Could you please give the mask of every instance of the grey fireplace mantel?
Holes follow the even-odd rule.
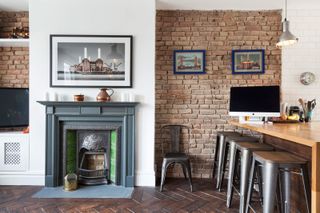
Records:
[[[46,153],[45,186],[50,187],[54,187],[62,185],[61,172],[61,133],[61,128],[64,123],[72,122],[75,123],[85,123],[86,125],[90,125],[90,123],[103,123],[114,124],[121,128],[120,146],[121,148],[121,176],[120,185],[127,187],[134,187],[135,171],[134,165],[135,153],[135,108],[140,103],[136,102],[75,102],[45,101],[38,101],[38,103],[46,106]]]

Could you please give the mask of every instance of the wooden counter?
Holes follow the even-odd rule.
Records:
[[[269,136],[281,139],[306,146],[311,147],[311,183],[312,187],[311,188],[312,196],[311,200],[312,204],[311,205],[313,213],[320,213],[320,122],[315,122],[296,124],[274,124],[270,123],[266,124],[242,124],[237,121],[229,121],[230,124],[243,128],[258,132],[263,134]]]

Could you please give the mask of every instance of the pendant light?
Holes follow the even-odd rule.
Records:
[[[292,34],[289,30],[289,21],[287,19],[287,0],[285,0],[285,18],[282,24],[283,24],[283,32],[280,37],[278,43],[276,45],[277,47],[288,46],[294,44],[298,42],[298,38]]]

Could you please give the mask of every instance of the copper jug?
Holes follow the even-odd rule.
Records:
[[[69,173],[64,177],[64,181],[63,188],[65,191],[72,191],[77,189],[78,185],[78,178],[76,174],[74,173]]]
[[[96,98],[97,101],[102,102],[107,102],[111,100],[111,96],[112,96],[114,92],[113,89],[109,88],[101,88],[99,93]],[[109,95],[107,91],[107,90],[111,91]]]

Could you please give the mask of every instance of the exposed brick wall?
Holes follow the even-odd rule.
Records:
[[[0,47],[0,87],[28,87],[29,83],[29,47]],[[8,38],[9,34],[11,33],[13,28],[18,27],[28,27],[29,23],[28,16],[28,12],[0,12],[0,38]]]
[[[156,148],[155,152],[158,175],[161,168],[161,140],[160,127],[165,124],[183,124],[190,127],[190,135],[186,131],[183,140],[183,146],[191,156],[193,176],[205,178],[210,177],[212,171],[213,153],[217,131],[234,128],[227,123],[228,117],[229,92],[231,86],[264,85],[280,85],[281,51],[274,46],[281,32],[281,11],[162,11],[157,11],[156,34]],[[231,49],[261,49],[265,49],[266,74],[260,75],[231,75]],[[206,49],[206,75],[173,75],[173,51],[181,49]],[[182,171],[179,166],[170,171],[169,176],[183,176]]]

